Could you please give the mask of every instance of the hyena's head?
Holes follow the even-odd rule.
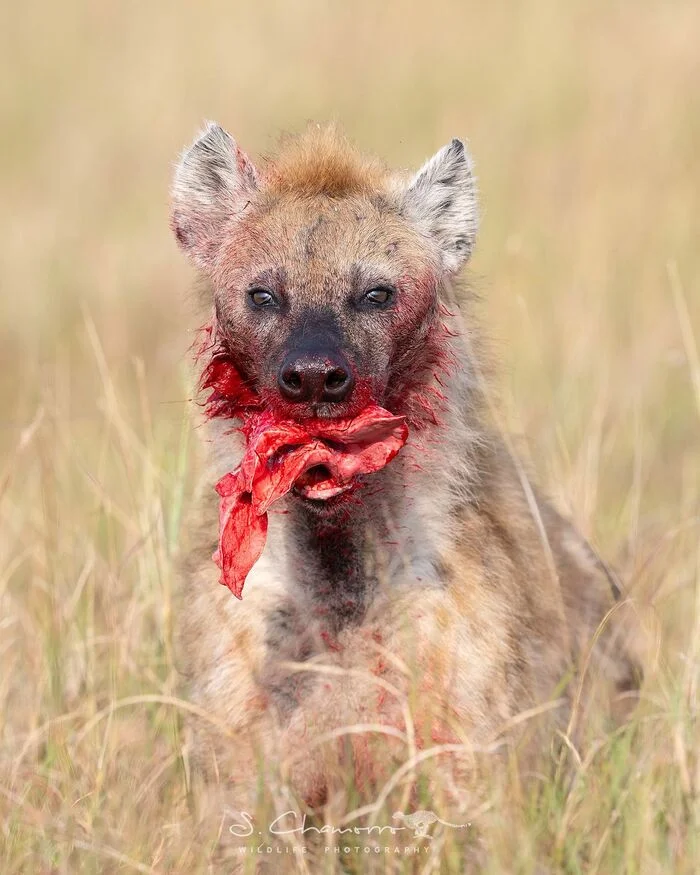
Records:
[[[314,128],[284,144],[278,155],[256,168],[226,131],[212,123],[184,154],[175,173],[172,203],[172,226],[180,245],[208,278],[213,289],[217,334],[244,382],[266,406],[294,418],[353,415],[371,401],[408,416],[422,407],[411,402],[444,366],[445,332],[441,320],[440,290],[446,279],[457,272],[472,253],[477,223],[476,195],[470,160],[461,141],[454,139],[412,176],[390,172],[358,154],[331,129]]]

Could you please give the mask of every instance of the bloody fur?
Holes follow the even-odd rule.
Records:
[[[210,391],[205,403],[206,417],[239,418],[246,446],[245,454],[239,466],[218,481],[215,488],[220,497],[219,544],[213,558],[222,571],[220,581],[240,600],[246,577],[264,549],[268,526],[267,513],[271,506],[297,485],[302,485],[313,499],[327,500],[352,489],[358,476],[377,472],[394,458],[408,439],[408,428],[403,417],[394,415],[375,404],[368,404],[357,416],[331,419],[308,418],[301,423],[281,417],[273,410],[265,408],[262,400],[241,376],[215,324],[202,328],[205,339],[196,355],[208,354],[208,361],[200,380],[200,389]]]
[[[436,317],[426,316],[427,329],[424,343],[418,346],[410,334],[397,340],[391,365],[392,381],[381,404],[389,411],[404,418],[411,429],[421,431],[430,425],[439,425],[438,413],[448,400],[440,388],[456,367],[456,358],[449,341],[456,336],[445,320],[455,316],[441,303]],[[270,408],[275,408],[280,418],[291,417],[291,410],[277,397],[267,398],[264,393],[259,393],[241,373],[234,361],[235,357],[214,316],[213,320],[199,329],[200,340],[193,345],[195,361],[205,358],[198,385],[199,392],[210,391],[202,404],[206,418],[243,419],[252,412]],[[359,380],[355,389],[356,405],[359,410],[377,401],[371,380]]]

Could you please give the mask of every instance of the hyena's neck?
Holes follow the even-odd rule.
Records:
[[[290,509],[285,518],[285,541],[290,575],[294,584],[311,603],[311,611],[331,634],[336,634],[343,626],[361,623],[376,590],[378,581],[377,570],[373,567],[371,538],[369,530],[370,510],[360,501],[348,505],[347,509],[330,519],[305,506],[297,500],[292,500]]]

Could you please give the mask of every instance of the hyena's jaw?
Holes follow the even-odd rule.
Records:
[[[378,475],[369,475],[364,478],[358,477],[349,483],[332,491],[322,497],[312,495],[301,485],[296,484],[288,494],[300,508],[304,508],[311,519],[316,518],[326,524],[331,522],[346,523],[351,520],[358,510],[362,514],[363,502],[363,493],[372,493],[372,478],[376,479]]]
[[[331,507],[341,500],[345,500],[358,487],[357,478],[349,483],[330,487],[326,486],[319,489],[316,484],[329,478],[330,472],[326,466],[318,465],[310,469],[292,487],[291,494],[304,501],[309,502],[312,507],[317,506],[323,509]]]

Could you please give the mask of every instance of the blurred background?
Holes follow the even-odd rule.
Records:
[[[469,274],[500,370],[496,386],[505,420],[544,487],[623,571],[656,620],[660,707],[688,716],[697,703],[700,614],[696,605],[700,495],[700,240],[700,5],[690,0],[518,0],[487,3],[301,0],[284,2],[25,2],[0,10],[0,788],[6,817],[4,871],[107,871],[121,856],[148,871],[162,871],[168,829],[177,833],[184,789],[177,711],[157,699],[176,694],[171,645],[173,586],[171,563],[197,462],[188,414],[188,349],[197,320],[192,302],[193,275],[168,230],[168,188],[174,160],[207,118],[223,124],[252,156],[271,152],[279,134],[315,121],[337,120],[356,143],[396,166],[415,167],[455,135],[468,139],[479,177],[483,217],[478,245]],[[682,722],[673,746],[649,742],[649,776],[671,775],[666,808],[700,787],[691,723]],[[147,797],[164,806],[159,830],[134,813]],[[663,827],[687,853],[683,819]],[[637,804],[650,817],[658,800],[651,786]],[[629,842],[663,842],[652,829]]]

